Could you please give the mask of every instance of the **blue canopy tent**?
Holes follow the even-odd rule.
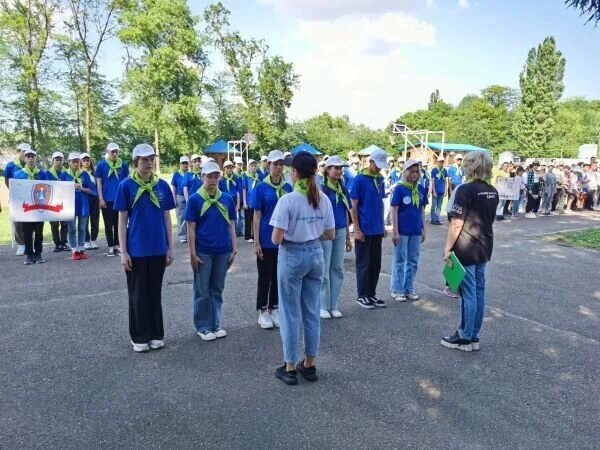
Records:
[[[203,152],[205,155],[209,155],[214,158],[217,163],[222,167],[224,162],[227,157],[238,156],[240,153],[240,151],[233,148],[229,148],[228,142],[224,140],[219,140],[208,146],[204,148]]]
[[[321,155],[322,153],[318,150],[309,144],[305,142],[303,142],[291,150],[292,155],[298,153],[296,152],[304,151],[309,153],[313,155]]]
[[[358,155],[361,156],[370,156],[373,151],[378,150],[384,150],[379,147],[375,145],[371,145],[358,152]]]

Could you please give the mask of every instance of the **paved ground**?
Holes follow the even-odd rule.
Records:
[[[205,343],[194,333],[191,317],[191,273],[182,247],[177,248],[175,265],[168,270],[163,291],[167,348],[144,355],[133,354],[128,341],[125,279],[117,260],[96,255],[88,261],[70,262],[65,255],[48,253],[48,265],[25,267],[7,246],[0,248],[3,288],[0,293],[0,448],[268,448],[289,447],[314,448],[600,448],[600,282],[598,275],[600,253],[559,246],[538,238],[541,233],[600,225],[600,214],[544,218],[497,224],[496,252],[488,273],[489,298],[481,352],[468,354],[442,348],[438,339],[454,329],[457,302],[441,295],[441,255],[446,226],[433,228],[423,249],[417,283],[422,300],[406,304],[391,303],[386,310],[364,311],[353,302],[355,281],[352,255],[348,255],[342,319],[323,323],[319,383],[287,387],[272,376],[282,357],[278,332],[258,330],[254,309],[256,273],[248,244],[240,243],[241,252],[227,280],[223,323],[230,335],[221,341]],[[380,295],[387,298],[391,247],[387,240]]]

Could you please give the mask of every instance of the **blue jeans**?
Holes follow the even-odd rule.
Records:
[[[284,242],[279,248],[278,263],[278,276],[280,333],[283,347],[284,359],[285,363],[295,363],[299,361],[298,350],[300,338],[300,326],[303,325],[304,333],[305,355],[309,357],[316,357],[318,354],[320,334],[320,306],[319,295],[324,272],[323,250],[319,239],[300,244]]]
[[[85,232],[88,220],[88,216],[75,216],[73,221],[68,222],[68,236],[69,244],[72,249],[77,249],[77,247],[83,247],[85,242]]]
[[[394,247],[393,252],[390,289],[392,293],[405,294],[411,294],[415,293],[414,286],[414,280],[416,275],[420,253],[421,235],[410,236],[400,235],[400,239],[397,245]]]
[[[227,269],[228,260],[231,254],[226,252],[226,254],[210,255],[199,254],[198,256],[203,262],[198,271],[194,273],[193,300],[193,305],[194,323],[196,330],[200,332],[207,331],[216,331],[220,326],[221,309],[223,301],[222,297]]]
[[[320,307],[325,310],[332,311],[338,309],[339,301],[339,296],[344,278],[344,257],[346,237],[346,228],[336,229],[335,239],[333,241],[327,240],[322,240],[321,243],[323,249],[324,269],[323,280],[320,293]]]
[[[431,222],[440,222],[440,215],[444,198],[444,194],[439,194],[439,192],[436,196],[432,196],[431,205]]]
[[[182,195],[176,195],[176,206],[177,228],[177,237],[180,239],[187,239],[187,225],[184,216],[186,205],[185,197]]]
[[[236,219],[236,234],[241,237],[244,233],[244,225],[245,221],[244,210],[243,208],[235,212],[237,216]]]
[[[462,339],[469,339],[479,338],[479,336],[483,321],[485,305],[485,275],[486,263],[475,265],[465,266],[466,274],[460,286],[460,291],[461,299],[459,303],[461,321],[459,327],[459,334]]]

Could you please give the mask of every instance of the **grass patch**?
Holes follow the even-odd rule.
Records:
[[[592,229],[565,233],[562,233],[556,236],[555,240],[560,243],[576,247],[591,249],[596,250],[600,250],[600,228],[596,228]]]

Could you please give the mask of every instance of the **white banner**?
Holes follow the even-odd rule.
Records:
[[[69,221],[73,220],[75,212],[75,191],[73,182],[38,180],[9,179],[9,184],[10,219],[14,222],[36,222]]]
[[[496,184],[496,188],[498,192],[500,200],[518,200],[520,197],[520,181],[518,177],[512,178],[504,178],[498,179]]]

